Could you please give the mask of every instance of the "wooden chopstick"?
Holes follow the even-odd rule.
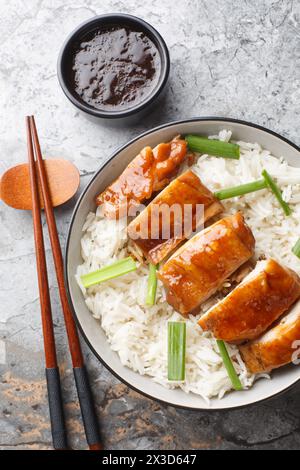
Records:
[[[32,211],[34,227],[34,234],[38,282],[40,298],[40,302],[45,355],[46,375],[51,426],[53,445],[54,449],[67,449],[68,447],[63,409],[59,371],[57,362],[54,333],[51,308],[44,243],[41,219],[41,211],[38,191],[36,170],[32,142],[29,117],[26,120],[27,140],[29,168],[32,202]]]
[[[32,134],[37,166],[37,170],[41,186],[49,234],[54,262],[60,297],[65,323],[72,362],[74,375],[84,426],[86,437],[90,450],[99,450],[103,449],[100,437],[98,423],[87,373],[85,366],[78,334],[76,326],[67,297],[64,275],[62,254],[55,219],[44,163],[41,151],[36,127],[34,117],[30,116],[30,122],[31,134]]]

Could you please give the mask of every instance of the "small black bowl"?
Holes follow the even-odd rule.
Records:
[[[157,103],[159,97],[161,97],[169,76],[170,60],[168,49],[164,40],[158,32],[153,27],[143,20],[134,16],[125,14],[106,14],[98,16],[92,18],[79,25],[68,37],[63,45],[59,55],[57,67],[58,71],[58,79],[63,91],[69,100],[78,108],[82,111],[92,116],[105,120],[114,120],[123,123],[127,122],[130,116],[140,117],[143,112],[149,112],[150,107]],[[160,76],[157,84],[147,98],[141,102],[123,111],[100,110],[93,107],[83,101],[75,91],[70,80],[73,54],[75,45],[79,43],[83,37],[104,26],[113,25],[117,25],[133,28],[138,31],[143,31],[153,41],[159,52],[161,60],[161,67]]]

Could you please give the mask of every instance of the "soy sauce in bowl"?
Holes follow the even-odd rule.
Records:
[[[69,37],[62,48],[58,62],[58,77],[63,90],[72,103],[83,111],[101,118],[122,118],[137,113],[155,101],[164,89],[168,79],[170,62],[167,46],[157,31],[144,21],[130,15],[103,15],[92,19],[79,26]]]
[[[97,109],[118,111],[129,108],[142,101],[149,96],[157,84],[159,79],[161,63],[160,57],[157,47],[143,31],[133,31],[126,27],[111,25],[94,32],[87,37],[80,44],[74,54],[73,65],[73,85],[75,91],[85,103]]]

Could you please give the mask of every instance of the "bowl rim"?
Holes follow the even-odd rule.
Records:
[[[159,32],[151,25],[143,19],[130,14],[118,13],[107,13],[109,14],[97,15],[79,24],[66,38],[60,50],[57,62],[57,74],[59,83],[65,95],[70,101],[75,106],[82,111],[87,113],[95,117],[109,119],[118,119],[127,117],[137,113],[153,103],[158,97],[166,86],[169,77],[170,67],[170,57],[168,48],[165,41]],[[96,109],[77,98],[69,89],[65,76],[63,64],[66,52],[76,37],[78,35],[89,26],[103,23],[116,22],[126,23],[126,20],[136,25],[149,33],[150,39],[154,38],[161,57],[161,70],[158,82],[148,97],[140,103],[124,111],[108,111]]]
[[[118,374],[114,369],[109,366],[93,347],[84,330],[81,325],[74,306],[70,290],[68,274],[68,257],[71,234],[76,214],[82,200],[93,182],[100,172],[122,151],[141,138],[160,130],[167,128],[171,126],[194,122],[212,121],[239,124],[261,130],[273,136],[278,138],[300,152],[300,147],[288,139],[273,131],[265,127],[245,120],[235,119],[235,118],[207,116],[208,117],[196,117],[173,121],[168,122],[145,131],[119,147],[111,154],[95,172],[84,188],[77,201],[73,210],[69,224],[64,252],[64,273],[66,284],[67,297],[78,328],[85,342],[94,355],[105,368],[121,382],[134,391],[152,400],[162,404],[180,409],[195,411],[223,412],[235,409],[241,409],[263,403],[280,396],[292,389],[300,382],[300,378],[285,388],[267,397],[241,405],[235,406],[219,407],[216,409],[187,406],[169,402],[165,400],[154,397],[146,392],[140,390]]]

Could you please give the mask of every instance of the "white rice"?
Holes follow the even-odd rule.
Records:
[[[128,250],[124,222],[117,223],[103,218],[99,207],[96,214],[90,212],[84,225],[81,249],[84,262],[77,269],[76,278],[83,292],[87,306],[95,318],[99,319],[113,350],[117,352],[123,365],[127,366],[140,374],[151,376],[155,382],[169,388],[179,387],[187,393],[191,392],[202,396],[206,401],[215,396],[222,398],[232,387],[218,350],[215,340],[210,333],[202,331],[197,322],[199,316],[190,315],[187,321],[186,378],[184,383],[169,383],[167,379],[167,320],[184,320],[166,301],[162,284],[158,285],[156,305],[152,307],[145,306],[145,302],[148,274],[147,266],[140,265],[137,271],[85,290],[80,283],[81,275],[100,268],[116,260],[128,255]],[[224,201],[226,212],[231,213],[241,209],[256,238],[256,257],[263,255],[277,259],[300,274],[300,260],[290,251],[300,235],[300,179],[300,169],[288,166],[283,157],[279,160],[255,143],[238,142],[241,148],[240,160],[225,159],[204,155],[200,156],[192,168],[212,191],[260,179],[263,167],[276,178],[283,190],[284,199],[293,207],[293,214],[289,217],[285,216],[273,194],[267,189],[237,198]],[[227,346],[244,388],[249,388],[258,377],[249,374],[235,346]],[[216,138],[227,141],[231,138],[231,131],[222,130]],[[220,298],[219,293],[201,308],[204,312]]]

